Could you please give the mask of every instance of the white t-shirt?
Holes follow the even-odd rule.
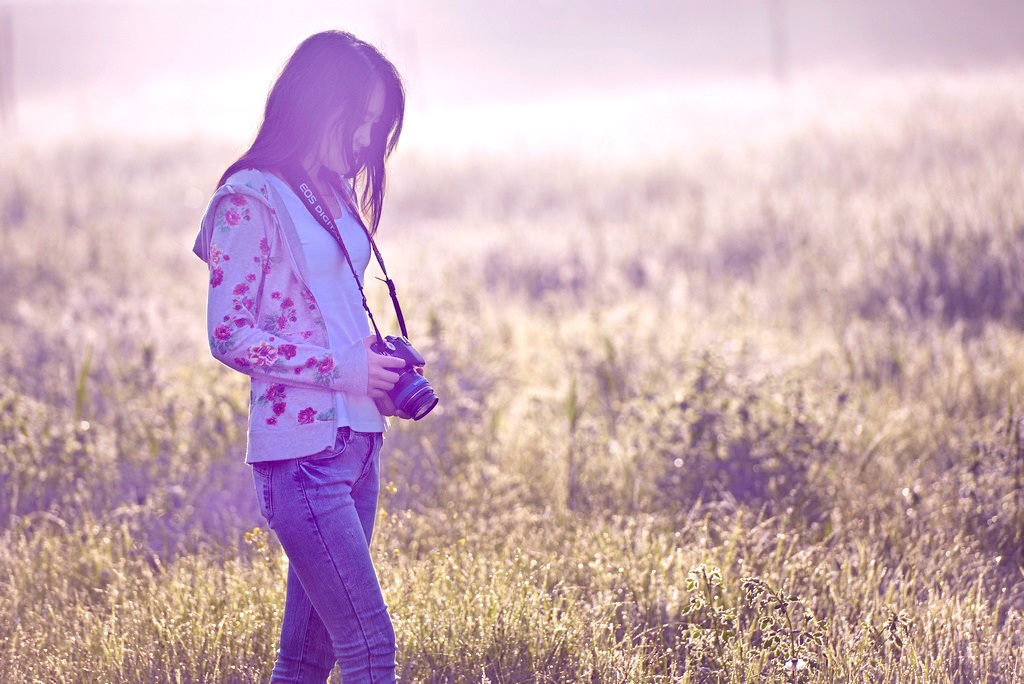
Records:
[[[283,199],[297,231],[309,271],[309,287],[324,318],[331,347],[339,349],[347,347],[371,334],[371,328],[355,280],[343,253],[335,239],[308,211],[305,204],[284,181],[271,174],[267,174]],[[364,432],[384,432],[388,426],[370,396],[335,391],[335,406],[338,427],[348,426],[354,430]],[[348,210],[343,210],[343,215],[334,217],[361,283],[370,258],[370,245],[365,232]]]

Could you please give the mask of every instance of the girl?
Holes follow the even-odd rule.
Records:
[[[370,255],[370,239],[379,223],[385,188],[385,161],[399,140],[404,114],[404,89],[396,69],[378,50],[348,33],[333,31],[312,35],[295,50],[270,91],[261,127],[251,147],[225,171],[202,222],[194,250],[209,266],[208,330],[212,354],[223,363],[250,376],[251,385],[246,462],[250,464],[262,514],[277,535],[289,559],[284,620],[272,682],[325,682],[336,661],[346,684],[395,681],[395,636],[369,552],[378,494],[379,454],[387,416],[397,412],[385,393],[395,385],[403,360],[373,353],[369,325],[359,289]],[[339,235],[331,234],[308,209],[299,179],[333,218]]]

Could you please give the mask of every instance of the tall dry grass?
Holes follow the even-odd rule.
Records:
[[[1023,678],[1024,336],[1024,116],[1012,75],[963,77],[862,98],[856,113],[823,106],[792,130],[608,168],[579,159],[399,159],[382,244],[401,287],[412,332],[443,404],[422,423],[402,423],[388,436],[376,557],[397,630],[403,680],[431,682],[833,682],[860,681],[1001,682]],[[269,675],[282,605],[286,559],[260,522],[243,463],[246,382],[209,359],[203,327],[204,271],[188,250],[205,193],[231,151],[199,141],[142,146],[92,140],[57,148],[6,145],[0,158],[0,230],[5,291],[0,323],[0,682],[255,682]],[[370,303],[386,312],[383,291]]]

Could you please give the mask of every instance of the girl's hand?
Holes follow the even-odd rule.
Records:
[[[402,411],[397,409],[394,405],[389,396],[385,395],[381,398],[378,398],[374,400],[379,411],[383,416],[394,416],[403,419],[409,419],[409,416]]]
[[[368,376],[367,395],[376,400],[383,398],[387,399],[386,393],[393,388],[400,375],[390,369],[402,368],[405,364],[404,360],[394,357],[381,355],[372,350],[371,346],[376,340],[376,336],[367,336],[363,341],[366,348],[368,364]]]

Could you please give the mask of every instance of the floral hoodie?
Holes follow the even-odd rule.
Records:
[[[298,235],[282,199],[262,172],[250,169],[233,174],[211,199],[192,250],[209,266],[208,330],[211,352],[220,362],[251,377],[250,407],[246,463],[294,458],[322,451],[333,444],[337,427],[333,391],[367,393],[368,366],[365,348],[361,341],[343,349],[331,349],[324,320],[308,286],[308,271]]]

